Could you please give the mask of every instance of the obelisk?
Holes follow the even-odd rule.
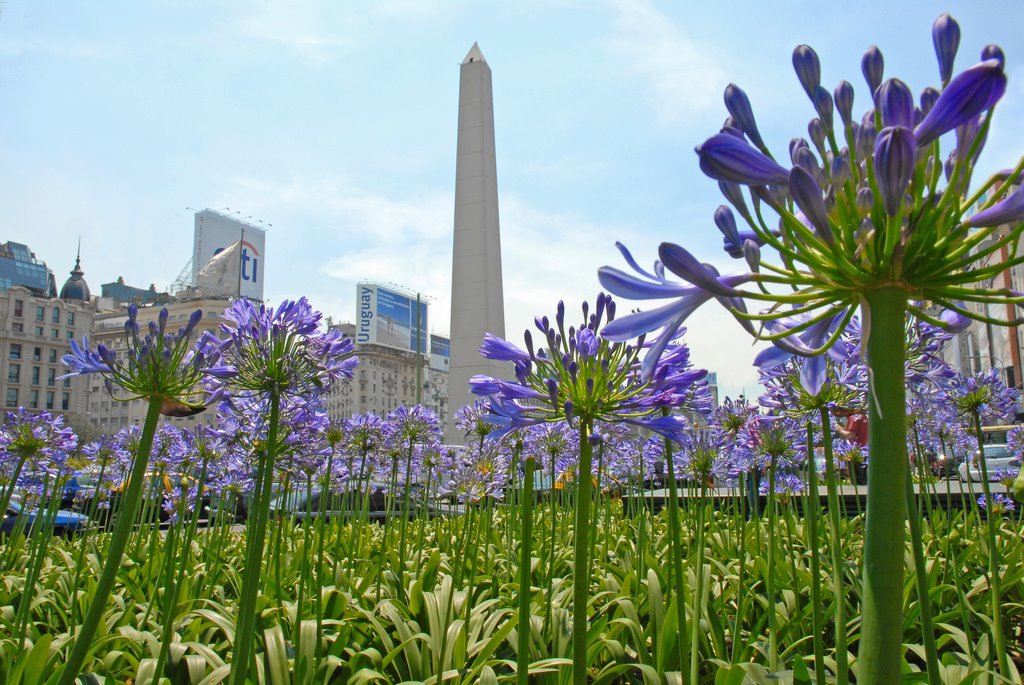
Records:
[[[449,417],[445,432],[446,444],[464,444],[464,436],[455,426],[454,416],[457,410],[475,400],[468,390],[468,380],[476,373],[506,378],[508,372],[507,365],[482,358],[478,351],[485,332],[504,337],[503,297],[491,71],[478,45],[474,43],[461,65],[459,97],[453,251],[448,398]]]

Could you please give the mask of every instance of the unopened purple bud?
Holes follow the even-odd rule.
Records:
[[[884,72],[884,60],[881,52],[877,46],[872,46],[867,49],[862,58],[861,64],[862,72],[873,96],[881,84]]]
[[[812,176],[819,185],[822,185],[823,177],[822,170],[818,163],[817,159],[814,155],[807,147],[799,148],[795,156],[794,165],[802,168]]]
[[[749,222],[753,220],[746,205],[741,188],[738,184],[726,181],[720,181],[718,183],[720,190],[736,211]]]
[[[532,335],[529,329],[524,331],[524,340],[527,351],[531,359],[536,359],[533,344]]]
[[[816,53],[809,45],[799,45],[794,50],[792,57],[793,66],[798,78],[808,97],[813,99],[816,90],[820,85],[820,62]]]
[[[957,158],[957,154],[955,150],[949,154],[944,165],[944,170],[945,180],[949,182],[955,169]]]
[[[924,119],[916,129],[915,133],[920,145],[927,145],[945,133],[959,126],[993,106],[1004,94],[1007,82],[1001,63],[993,59],[980,63],[960,73],[948,84]]]
[[[556,309],[556,321],[558,328],[560,332],[564,331],[564,322],[565,308],[564,301],[560,300],[557,304]]]
[[[927,115],[932,109],[940,94],[935,88],[927,87],[922,92],[919,99],[920,103],[920,109],[923,115]]]
[[[546,382],[548,393],[553,406],[557,407],[558,402],[557,399],[558,392],[558,387],[557,382],[553,379],[548,378]]]
[[[865,186],[859,189],[856,196],[856,206],[858,211],[861,215],[865,215],[873,209],[874,203],[873,193],[869,187]]]
[[[883,127],[901,126],[907,128],[912,128],[914,124],[914,109],[915,105],[914,98],[908,86],[899,79],[889,79],[879,87],[876,99],[882,122]]]
[[[566,400],[563,406],[564,412],[567,420],[572,420],[574,413],[574,406],[571,400]]]
[[[575,380],[578,373],[579,368],[578,363],[574,360],[569,362],[567,369],[572,379]]]
[[[832,97],[825,88],[818,86],[812,97],[812,101],[826,132],[833,130],[833,102]]]
[[[610,323],[615,317],[616,306],[616,302],[609,296],[607,300],[606,308],[607,312],[607,319]]]
[[[589,397],[593,395],[594,387],[594,378],[587,378],[585,383],[586,387],[586,393]]]
[[[825,128],[822,122],[819,118],[812,118],[808,124],[808,134],[815,147],[820,153],[824,155],[826,134]]]
[[[721,205],[714,211],[714,222],[725,238],[726,244],[731,256],[737,257],[740,244],[740,238],[733,213],[726,205]]]
[[[728,181],[744,184],[780,184],[788,182],[788,174],[786,170],[768,157],[745,142],[729,135],[719,134],[712,137],[696,148],[700,161],[700,168],[706,175],[717,180]]]
[[[839,188],[852,178],[851,172],[848,149],[843,148],[840,155],[836,156],[832,161],[831,166],[831,181],[833,188]]]
[[[743,256],[748,266],[753,273],[758,273],[761,260],[760,248],[756,241],[748,239],[743,242]]]
[[[582,305],[582,310],[583,320],[586,321],[588,316],[589,310],[589,302],[583,300]]]
[[[830,244],[833,239],[832,231],[828,219],[827,210],[824,203],[819,185],[811,175],[801,167],[797,166],[790,171],[789,180],[789,190],[794,201],[811,223],[820,237]]]
[[[981,53],[981,61],[996,60],[1002,69],[1005,65],[1005,56],[1003,50],[997,45],[991,44],[984,47]]]
[[[736,125],[749,139],[758,148],[764,149],[765,145],[759,133],[748,97],[742,89],[731,82],[726,88],[724,94],[724,103]]]
[[[834,94],[834,100],[836,108],[839,112],[842,121],[845,127],[849,127],[853,122],[852,116],[854,100],[854,90],[852,86],[848,81],[842,80],[835,89]]]
[[[797,137],[792,139],[791,140],[789,146],[790,157],[793,164],[797,164],[797,152],[801,149],[809,149],[809,145],[805,139]]]
[[[1019,222],[1024,216],[1024,186],[1018,186],[1015,191],[1005,199],[988,208],[969,217],[964,223],[971,226],[980,227],[988,227]]]
[[[904,194],[912,176],[915,164],[916,144],[915,136],[909,128],[895,126],[884,128],[878,136],[875,147],[874,156],[875,171],[885,211],[891,216],[897,214],[904,198]]]
[[[933,24],[932,31],[933,42],[939,66],[941,80],[944,84],[948,82],[952,73],[955,58],[961,37],[959,25],[948,12],[940,15]]]
[[[196,310],[191,315],[183,332],[182,338],[190,336],[195,327],[202,318],[203,314],[203,310]]]
[[[869,157],[873,152],[877,136],[877,131],[874,122],[863,122],[859,130],[856,142],[858,158],[863,159]]]

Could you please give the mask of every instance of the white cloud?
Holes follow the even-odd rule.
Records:
[[[692,113],[701,113],[720,106],[723,84],[728,81],[725,72],[710,50],[704,48],[668,17],[645,0],[610,0],[616,13],[617,33],[608,46],[611,51],[622,58],[629,69],[645,79],[652,93],[653,105],[660,124],[669,124],[684,119]]]

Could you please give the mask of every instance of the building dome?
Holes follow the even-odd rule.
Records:
[[[70,276],[61,289],[59,297],[63,300],[71,300],[87,302],[91,300],[91,295],[89,287],[87,283],[83,278],[84,274],[80,267],[80,257],[76,255],[76,262]]]

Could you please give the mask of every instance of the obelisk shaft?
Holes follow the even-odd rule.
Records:
[[[478,351],[485,332],[504,337],[504,318],[491,71],[475,42],[461,66],[458,123],[450,333],[451,339],[449,378],[449,417],[445,438],[447,444],[462,444],[465,436],[455,427],[454,416],[458,409],[474,400],[468,389],[468,381],[474,375],[506,376],[507,372],[505,365],[482,358]]]

